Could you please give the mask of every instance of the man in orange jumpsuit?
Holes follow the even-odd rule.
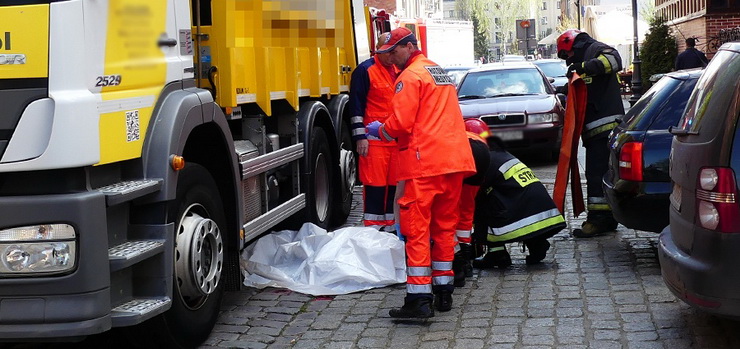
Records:
[[[407,294],[403,307],[390,310],[389,315],[396,318],[428,318],[434,316],[433,300],[437,311],[451,310],[454,274],[452,270],[458,209],[463,179],[475,172],[475,165],[465,131],[454,83],[442,68],[425,57],[418,48],[416,38],[408,29],[401,27],[392,31],[378,52],[389,52],[391,61],[402,70],[396,82],[392,114],[384,124],[375,121],[367,126],[368,134],[379,137],[386,142],[397,138],[399,150],[399,180],[405,180],[404,195],[399,199],[401,232],[406,238],[407,274]]]
[[[393,209],[393,200],[396,188],[396,173],[398,148],[396,142],[384,142],[376,137],[366,136],[365,126],[374,121],[384,122],[392,112],[391,101],[394,95],[394,83],[398,73],[396,68],[389,60],[389,53],[377,53],[372,57],[359,64],[352,74],[350,87],[349,104],[351,119],[352,138],[356,143],[356,148],[359,155],[359,171],[360,179],[363,184],[364,213],[363,222],[365,226],[371,226],[388,231],[394,231],[395,219]],[[376,49],[384,44],[388,33],[382,33],[378,40]]]

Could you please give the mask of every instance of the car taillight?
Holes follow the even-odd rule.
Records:
[[[643,177],[643,172],[642,168],[643,166],[642,155],[643,143],[639,142],[627,142],[622,147],[619,156],[619,177],[624,180],[642,181]]]
[[[730,168],[712,167],[714,168],[701,168],[697,182],[696,197],[697,217],[702,227],[708,229],[726,233],[736,232],[740,231],[740,206],[736,200],[736,194],[737,190],[734,171]]]

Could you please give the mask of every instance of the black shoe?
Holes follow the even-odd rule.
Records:
[[[544,259],[549,248],[551,244],[545,239],[532,239],[534,240],[524,242],[530,252],[526,257],[526,264],[529,265],[540,263]]]
[[[430,318],[434,316],[434,310],[432,306],[432,297],[418,297],[410,300],[407,298],[401,308],[392,309],[389,311],[389,315],[394,318]]]
[[[438,311],[443,312],[450,311],[452,307],[452,292],[443,290],[435,293],[435,297],[434,304],[435,302],[435,307]]]
[[[456,253],[455,253],[453,261],[452,267],[454,274],[454,279],[453,283],[455,287],[465,287],[465,264],[466,262],[462,250]]]
[[[472,262],[474,267],[480,269],[505,268],[511,266],[512,262],[510,256],[508,252],[505,248],[500,249],[502,250],[490,251],[481,258],[476,259]]]
[[[460,246],[463,257],[464,257],[463,262],[463,269],[466,277],[472,277],[473,275],[472,258],[473,260],[473,245],[466,243],[459,243]]]

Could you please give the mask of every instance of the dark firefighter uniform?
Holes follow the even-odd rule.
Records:
[[[490,153],[490,164],[476,201],[476,222],[475,241],[486,241],[489,246],[503,246],[504,243],[529,240],[535,238],[545,239],[554,235],[566,226],[564,218],[558,209],[544,186],[530,169],[518,159],[506,151],[498,147],[492,146]]]
[[[572,66],[568,69],[577,72],[582,78],[586,85],[587,91],[587,101],[584,126],[581,135],[586,154],[587,206],[588,216],[583,228],[584,235],[594,235],[590,232],[599,233],[616,229],[616,224],[603,192],[602,179],[608,168],[609,150],[607,144],[609,132],[618,124],[617,120],[624,115],[624,109],[621,98],[618,79],[616,73],[622,69],[622,60],[617,50],[592,38],[586,33],[578,33],[573,42],[574,55],[565,61]],[[588,224],[592,225],[587,229]]]
[[[394,226],[393,199],[395,194],[397,179],[397,165],[398,147],[395,141],[385,142],[367,137],[365,131],[365,126],[374,121],[384,122],[392,113],[392,99],[395,93],[394,81],[397,73],[394,66],[386,67],[374,56],[360,64],[352,73],[350,89],[350,103],[352,138],[354,142],[364,138],[368,138],[368,151],[367,156],[359,156],[359,177],[363,185],[364,211],[363,222],[365,226],[383,226],[390,227]]]

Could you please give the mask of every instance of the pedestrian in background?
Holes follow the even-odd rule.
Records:
[[[592,237],[616,230],[617,222],[613,217],[610,207],[604,195],[602,184],[602,179],[608,167],[609,150],[607,145],[608,135],[624,114],[617,74],[622,68],[622,60],[617,50],[590,37],[587,33],[574,29],[569,29],[562,33],[557,40],[558,57],[565,60],[569,65],[567,75],[569,79],[574,72],[581,76],[586,86],[587,94],[584,126],[581,132],[581,139],[586,150],[587,218],[580,229],[573,229],[573,236],[581,238]]]
[[[390,309],[390,316],[396,318],[428,318],[434,316],[434,307],[439,311],[449,311],[452,306],[452,294],[454,290],[452,265],[455,243],[455,228],[463,179],[476,171],[468,143],[453,81],[440,66],[425,57],[418,48],[416,36],[409,29],[401,27],[392,31],[378,53],[389,52],[391,61],[402,71],[396,82],[393,102],[393,113],[384,123],[374,122],[368,125],[368,134],[378,137],[385,141],[397,139],[399,150],[399,180],[405,180],[404,194],[399,200],[401,233],[406,237],[407,277],[407,293],[402,308]]]
[[[391,101],[394,95],[395,82],[398,72],[397,68],[389,60],[390,53],[376,53],[374,56],[360,63],[352,73],[350,87],[350,103],[352,138],[355,142],[359,158],[359,177],[363,185],[363,222],[365,226],[371,226],[386,231],[391,232],[395,230],[395,219],[393,207],[397,178],[397,163],[398,149],[396,141],[384,142],[376,137],[366,135],[365,126],[374,121],[384,122],[393,112]],[[376,49],[383,45],[389,33],[384,33],[379,36]]]
[[[696,40],[695,38],[687,38],[685,41],[687,48],[681,53],[677,57],[675,63],[675,69],[678,70],[694,68],[700,68],[707,67],[708,61],[704,53],[695,48]]]

